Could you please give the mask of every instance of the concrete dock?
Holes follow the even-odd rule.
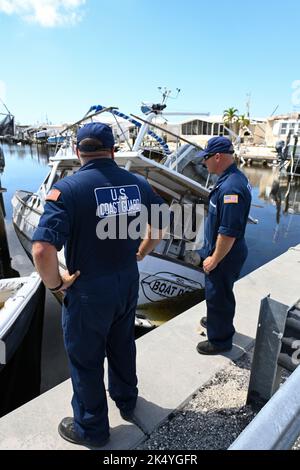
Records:
[[[202,338],[199,334],[199,319],[206,314],[205,302],[200,303],[162,326],[137,340],[137,364],[139,383],[139,397],[135,415],[137,425],[123,421],[113,402],[108,397],[111,438],[104,450],[119,450],[133,449],[146,439],[173,411],[182,407],[196,391],[231,361],[238,358],[253,345],[261,299],[270,294],[272,298],[287,305],[293,305],[300,297],[300,244],[238,281],[235,286],[235,292],[237,304],[235,323],[237,333],[234,338],[234,348],[227,354],[215,356],[201,356],[196,351],[196,345]],[[67,443],[57,433],[57,425],[63,417],[72,415],[70,402],[72,394],[71,380],[66,381],[0,419],[0,449],[70,449],[83,450],[87,448]]]

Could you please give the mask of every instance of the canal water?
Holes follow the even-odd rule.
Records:
[[[249,250],[249,255],[242,272],[243,276],[283,253],[290,247],[300,243],[300,181],[296,179],[289,187],[287,179],[279,175],[277,169],[258,167],[244,167],[243,170],[248,177],[253,188],[253,196],[251,210],[251,216],[259,221],[256,225],[248,224],[247,228],[246,237]],[[17,239],[11,224],[12,212],[11,199],[16,189],[24,189],[30,191],[35,191],[48,172],[49,149],[35,146],[24,146],[3,144],[2,148],[5,156],[5,167],[0,175],[2,187],[8,188],[4,195],[4,199],[6,214],[6,222],[10,251],[13,267],[22,275],[32,272],[32,266]],[[199,292],[186,295],[180,299],[169,301],[145,312],[157,325],[182,312],[203,299],[203,293]],[[56,301],[48,295],[48,307],[50,320],[46,320],[47,330],[52,333],[45,336],[45,341],[48,348],[49,361],[53,361],[52,365],[57,373],[56,351],[58,344],[54,338],[60,328],[60,308]],[[53,381],[51,377],[45,380],[45,389],[49,388]],[[57,316],[57,325],[54,326],[53,316]],[[62,378],[66,374],[64,367],[60,374]],[[63,350],[63,345],[61,341],[58,346]],[[287,205],[285,195],[289,195],[288,203]]]
[[[300,243],[300,178],[296,177],[289,183],[287,177],[279,173],[278,168],[248,167],[240,168],[247,176],[252,186],[252,203],[250,214],[259,221],[257,225],[248,224],[246,232],[246,239],[249,251],[249,254],[241,274],[243,276],[254,270],[283,253],[290,247]]]
[[[33,267],[19,242],[12,225],[12,210],[11,199],[16,189],[25,189],[29,191],[35,191],[48,172],[48,151],[35,146],[2,145],[5,158],[5,167],[0,173],[1,187],[8,189],[3,195],[6,214],[5,220],[12,267],[19,272],[21,276],[28,275],[33,271]],[[69,378],[70,374],[67,359],[64,348],[61,325],[61,307],[53,296],[47,291],[46,296],[43,335],[41,365],[41,394]]]

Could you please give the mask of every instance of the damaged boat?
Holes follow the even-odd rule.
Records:
[[[204,224],[204,207],[207,203],[209,194],[209,186],[185,175],[184,171],[178,172],[170,159],[168,165],[145,156],[142,143],[145,136],[150,134],[162,146],[165,162],[172,155],[163,139],[155,134],[150,128],[151,121],[161,113],[165,106],[164,104],[156,104],[148,107],[147,121],[138,122],[136,119],[130,118],[134,125],[138,124],[139,131],[133,144],[129,150],[120,148],[115,154],[115,160],[117,164],[132,172],[144,176],[157,193],[167,202],[174,213],[174,222],[168,234],[159,244],[154,251],[142,261],[138,263],[140,275],[140,284],[138,306],[140,307],[164,300],[181,296],[186,293],[204,288],[204,273],[199,265],[200,259],[198,251],[203,242]],[[67,127],[68,137],[64,143],[58,150],[54,157],[49,158],[50,171],[36,192],[32,193],[25,190],[17,190],[12,199],[14,227],[20,241],[27,254],[31,259],[32,237],[44,209],[46,195],[57,181],[76,172],[79,168],[80,164],[75,152],[74,141],[70,135],[70,128]],[[73,125],[75,131],[82,122],[89,122],[98,119],[99,114],[106,112],[124,115],[113,108],[98,107],[92,107],[84,118]],[[63,249],[58,254],[60,268],[66,269]],[[140,326],[149,326],[146,320],[137,317],[136,324]],[[184,222],[181,213],[185,213]],[[208,177],[201,177],[204,182]]]

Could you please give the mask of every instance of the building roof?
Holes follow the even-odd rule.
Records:
[[[222,114],[218,114],[220,115],[208,115],[210,116],[204,115],[194,116],[194,117],[187,120],[176,122],[169,122],[169,124],[173,125],[177,124],[182,125],[196,120],[203,121],[211,123],[224,123]],[[251,123],[260,122],[264,122],[268,119],[267,118],[255,117],[251,117],[250,120]]]
[[[300,119],[300,114],[296,112],[292,112],[294,113],[288,113],[280,115],[272,116],[268,117],[267,119],[268,121],[283,120],[296,120]]]

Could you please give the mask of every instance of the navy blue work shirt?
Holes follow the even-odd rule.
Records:
[[[207,218],[205,226],[205,239],[204,244],[200,251],[200,254],[202,258],[212,255],[215,249],[218,234],[222,234],[227,236],[236,238],[232,250],[238,249],[239,245],[244,238],[245,231],[251,204],[251,187],[249,182],[245,175],[238,169],[234,162],[221,174],[209,196],[209,204]]]
[[[151,205],[156,204],[160,206],[164,203],[163,199],[153,191],[146,179],[139,175],[135,175],[121,168],[110,158],[93,159],[81,167],[76,173],[57,182],[52,188],[46,199],[45,208],[33,237],[33,241],[40,241],[47,242],[55,246],[58,251],[65,245],[65,252],[66,266],[71,274],[78,270],[84,275],[98,275],[111,273],[136,263],[136,255],[141,239],[134,239],[127,237],[123,239],[118,238],[118,224],[116,239],[99,239],[96,232],[98,222],[106,217],[122,218],[122,214],[127,216],[127,225],[139,216],[138,205],[143,204],[148,210],[148,223],[153,226],[151,219]],[[164,228],[160,226],[155,228]]]

